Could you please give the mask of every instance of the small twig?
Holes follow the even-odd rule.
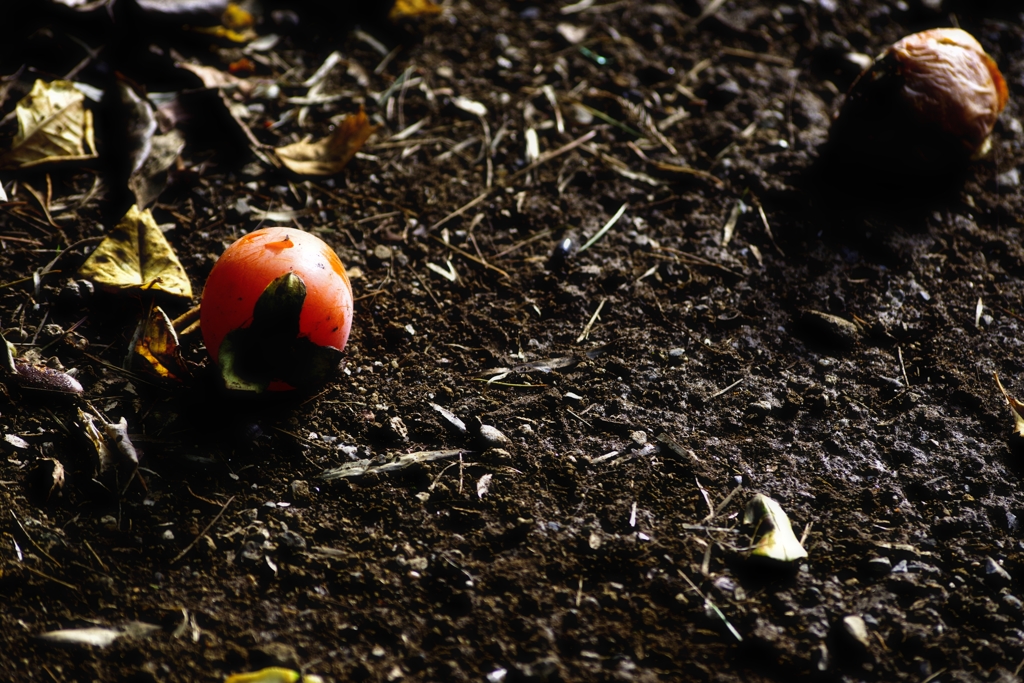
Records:
[[[721,54],[770,63],[786,67],[792,67],[793,63],[789,58],[765,53],[759,53],[743,49],[727,47],[720,47],[717,51]]]
[[[763,225],[768,236],[772,244],[781,256],[785,257],[785,254],[776,241],[772,230],[769,223],[764,209],[758,198],[755,195],[751,194],[751,198],[757,209]]]
[[[568,413],[584,424],[589,428],[593,428],[592,427],[591,423],[581,416],[570,409],[566,409]]]
[[[718,11],[726,0],[712,0],[702,11],[697,17],[693,19],[683,28],[681,33],[684,35],[693,29],[704,20]]]
[[[692,531],[722,532],[727,533],[738,533],[738,530],[734,528],[718,527],[704,525],[682,524],[681,528],[685,530]]]
[[[922,683],[929,683],[936,679],[947,671],[947,668],[943,668],[922,680]],[[1015,671],[1014,676],[1020,673],[1021,666],[1024,666],[1024,661],[1022,661]]]
[[[728,620],[720,609],[703,593],[686,573],[678,570],[679,574],[684,578],[697,595],[703,599],[707,609],[715,614],[723,623],[732,636],[739,642],[743,641],[742,637],[732,624]]]
[[[43,549],[35,541],[30,535],[17,516],[13,509],[10,512],[21,531],[32,546],[42,555],[58,567],[62,567],[61,563],[56,560]]]
[[[714,511],[709,516],[702,521],[709,522],[720,514],[731,501],[739,491],[744,487],[740,484],[735,487],[716,507]]]
[[[504,277],[510,279],[510,275],[502,269],[492,265],[480,258],[435,236],[431,236],[437,241],[443,244],[447,247],[466,258],[471,260],[479,264],[500,274]]]
[[[546,229],[537,233],[494,255],[494,258],[501,258],[518,250],[529,243],[548,236],[552,234],[551,229]]]
[[[898,357],[903,377],[905,382],[905,386],[909,389],[910,385],[909,379],[906,371],[902,353],[900,346],[897,346]]]
[[[742,383],[747,378],[743,377],[724,388],[713,394],[708,399],[713,399],[723,395]]]
[[[813,522],[810,521],[806,524],[800,539],[800,545],[804,545],[813,525]]]
[[[235,498],[235,496],[231,496],[226,502],[218,513],[214,518],[177,556],[171,560],[170,564],[175,564],[187,554],[198,542],[201,538],[207,534],[214,525],[218,522]]]
[[[595,243],[608,232],[613,225],[619,220],[624,213],[628,205],[627,203],[623,203],[617,211],[601,229],[596,233],[579,249],[579,254],[586,250]]]
[[[23,565],[24,569],[43,578],[47,579],[72,590],[78,592],[79,588],[72,584],[56,578],[36,569],[33,568],[27,565]]]
[[[607,298],[603,298],[592,316],[586,325],[581,334],[577,339],[575,343],[580,343],[587,339],[597,319],[607,300]]]
[[[39,348],[40,354],[50,347],[59,342],[73,332],[79,327],[89,318],[84,317],[72,325],[60,335],[43,346]],[[43,326],[41,323],[37,330],[36,335],[38,336],[39,332]],[[36,336],[33,339],[33,345],[35,342]]]
[[[598,133],[595,129],[577,139],[555,150],[542,154],[537,160],[508,177],[506,183],[498,184],[486,190],[466,204],[452,212],[429,227],[427,231],[433,231],[455,218],[465,213],[485,200],[494,191],[500,187],[505,187],[512,181],[522,176],[543,164],[559,156],[568,152],[591,139]]]
[[[106,565],[101,559],[86,539],[83,539],[84,544],[101,567],[104,571],[109,574],[109,569]]]

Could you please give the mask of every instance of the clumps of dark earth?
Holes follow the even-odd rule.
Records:
[[[1024,395],[1022,200],[1024,27],[1013,4],[948,0],[560,2],[444,0],[442,13],[401,19],[319,0],[254,4],[256,48],[192,30],[195,19],[158,16],[124,0],[91,9],[40,0],[5,8],[0,62],[4,149],[15,130],[14,107],[37,79],[69,78],[107,93],[122,79],[144,93],[178,93],[185,145],[152,209],[198,292],[224,246],[259,226],[281,224],[312,231],[334,247],[351,274],[357,307],[343,367],[316,392],[251,401],[224,396],[196,331],[180,337],[187,376],[163,381],[125,358],[148,296],[119,296],[82,282],[76,270],[132,202],[112,98],[94,102],[99,160],[0,171],[0,323],[20,362],[74,374],[81,396],[26,386],[5,374],[0,402],[0,661],[4,679],[24,681],[218,681],[231,674],[276,665],[338,681],[1019,681],[1024,655],[1024,485],[1011,414],[993,373],[1014,397]],[[876,186],[871,171],[819,173],[832,117],[867,60],[910,32],[955,24],[974,35],[1006,75],[1010,101],[995,125],[990,153],[925,191]],[[302,178],[270,163],[270,148],[326,134],[361,105],[379,129],[341,173]],[[744,506],[761,492],[787,513],[808,557],[772,565],[751,556]],[[114,479],[98,471],[78,410],[132,441],[139,469]],[[259,86],[218,95],[177,62],[230,70]],[[96,644],[54,642],[44,632],[100,628]],[[159,300],[173,320],[190,304]],[[307,85],[335,50],[334,66]]]

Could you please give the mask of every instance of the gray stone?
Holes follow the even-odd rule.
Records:
[[[511,442],[503,433],[493,426],[482,424],[479,430],[479,439],[486,448],[499,448],[507,445]]]
[[[303,480],[295,480],[290,483],[289,488],[290,495],[292,503],[309,503],[312,499],[312,493],[308,483]]]
[[[864,653],[868,651],[871,643],[867,625],[864,619],[858,615],[849,615],[842,618],[840,625],[840,632],[845,642],[854,649]]]
[[[892,569],[892,564],[888,557],[876,557],[868,560],[868,571],[875,576],[883,576],[889,574]]]
[[[998,563],[990,557],[986,557],[983,568],[983,573],[985,581],[992,585],[999,587],[1009,585],[1012,581],[1011,575]]]
[[[801,317],[801,322],[808,334],[820,342],[834,346],[847,348],[855,345],[861,335],[860,327],[855,323],[835,315],[815,310],[805,310]]]

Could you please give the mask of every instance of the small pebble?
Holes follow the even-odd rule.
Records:
[[[479,438],[485,447],[490,448],[496,448],[504,446],[511,442],[503,433],[493,426],[487,425],[480,425]]]
[[[303,480],[293,480],[289,486],[290,496],[293,502],[298,503],[304,503],[309,502],[312,498],[311,490],[308,483]]]
[[[278,642],[271,642],[258,645],[250,651],[250,657],[258,666],[269,667],[277,667],[298,668],[302,660],[293,646]]]
[[[861,616],[855,615],[848,615],[842,619],[841,626],[843,632],[851,642],[851,644],[856,644],[866,650],[870,647],[870,642],[868,630],[866,622]]]
[[[996,176],[996,185],[1002,188],[1009,188],[1018,187],[1021,183],[1019,169],[1014,168]]]
[[[278,535],[277,540],[281,547],[294,552],[304,551],[307,546],[306,540],[302,536],[291,530],[282,532]]]
[[[868,569],[871,574],[878,576],[883,576],[889,573],[892,569],[892,564],[888,557],[875,557],[868,561]]]
[[[983,567],[983,571],[985,580],[995,586],[1002,586],[1009,585],[1012,581],[1012,577],[1004,568],[991,558],[987,557]]]
[[[806,310],[801,317],[801,322],[807,333],[815,338],[819,342],[833,346],[847,348],[855,345],[861,335],[860,329],[855,323],[838,316],[815,310]]]

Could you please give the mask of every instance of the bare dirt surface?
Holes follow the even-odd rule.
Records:
[[[4,114],[36,80],[67,76],[109,91],[118,72],[150,93],[193,91],[181,162],[153,209],[198,292],[225,246],[260,225],[287,224],[314,232],[335,247],[353,276],[357,310],[343,371],[313,395],[244,401],[223,395],[197,333],[182,337],[191,376],[179,383],[159,381],[124,360],[146,298],[119,297],[79,286],[76,269],[128,207],[115,110],[94,102],[101,161],[0,174],[11,201],[0,206],[0,321],[9,342],[78,374],[82,398],[31,393],[7,378],[0,406],[0,468],[0,679],[26,681],[208,681],[273,664],[302,669],[331,681],[1015,681],[1024,656],[1024,482],[1008,441],[1013,421],[992,377],[997,371],[1010,393],[1022,394],[1021,109],[1024,62],[1022,18],[998,2],[724,2],[702,20],[700,2],[539,3],[455,0],[440,15],[394,25],[370,11],[354,17],[332,3],[263,3],[255,31],[281,40],[251,53],[135,11],[119,0],[112,15],[26,2],[3,27]],[[955,21],[976,36],[1006,75],[1011,99],[995,128],[992,153],[939,192],[881,198],[852,178],[822,177],[815,165],[832,116],[860,68],[850,53],[874,55],[905,34]],[[327,179],[293,176],[251,150],[323,135],[361,104],[380,129],[344,171]],[[748,559],[743,506],[758,491],[786,509],[810,556],[786,569]],[[87,406],[127,427],[143,468],[122,494],[95,473],[77,410]],[[270,89],[228,95],[256,140],[249,140],[218,98],[176,60],[224,69],[245,55]],[[56,645],[37,638],[46,631],[93,626],[122,629],[133,621],[156,626],[103,647]],[[438,456],[400,469],[333,478],[324,474],[363,459],[373,468],[413,452]],[[310,105],[305,82],[336,49],[341,56]],[[579,250],[625,205],[623,215],[587,250]],[[51,490],[54,459],[65,469],[64,485]],[[189,306],[162,301],[173,318]]]

